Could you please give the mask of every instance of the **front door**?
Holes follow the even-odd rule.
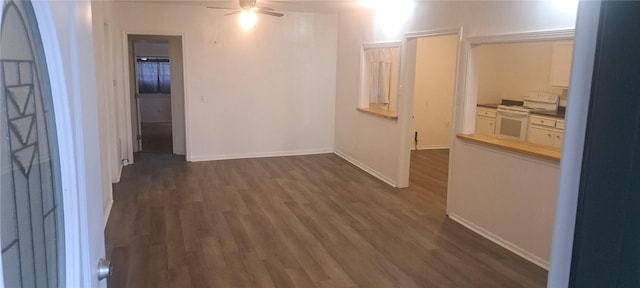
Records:
[[[55,2],[6,1],[1,4],[0,59],[0,228],[1,235],[0,287],[105,287],[104,281],[98,281],[96,270],[100,258],[104,256],[104,244],[99,156],[90,156],[100,149],[96,126],[95,85],[91,25],[82,12],[91,12],[90,2],[59,1]]]

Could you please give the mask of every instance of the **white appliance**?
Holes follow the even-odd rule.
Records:
[[[497,109],[496,130],[496,134],[500,136],[522,140],[526,140],[527,136],[527,132],[529,113],[532,110],[553,111],[557,111],[559,100],[559,96],[554,94],[539,92],[532,92],[525,94],[522,106],[514,105],[499,105]]]

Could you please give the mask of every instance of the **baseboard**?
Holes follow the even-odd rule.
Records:
[[[387,177],[381,173],[361,162],[357,160],[338,150],[335,150],[334,153],[345,160],[382,181],[388,184],[393,187],[398,187],[397,182]]]
[[[107,204],[106,208],[104,212],[104,227],[106,230],[106,226],[108,222],[109,218],[113,205],[114,201],[111,198]]]
[[[461,217],[452,214],[447,215],[453,220],[478,234],[501,246],[506,249],[527,260],[546,270],[549,270],[549,265],[550,263],[510,242],[496,235],[473,223]]]
[[[417,150],[433,150],[446,149],[450,149],[450,146],[441,146],[433,145],[429,146],[423,145],[424,146],[418,145],[417,148]],[[417,147],[413,146],[412,145],[411,150],[415,150],[416,148]]]
[[[193,156],[189,157],[188,162],[202,162],[207,161],[228,160],[236,159],[259,158],[277,157],[296,156],[307,155],[324,154],[331,153],[335,152],[331,149],[316,149],[312,150],[307,150],[287,151],[265,152],[256,153],[234,154],[211,155],[197,156]]]

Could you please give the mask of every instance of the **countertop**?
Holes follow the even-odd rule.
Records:
[[[565,118],[565,115],[566,107],[564,107],[560,106],[557,111],[540,111],[532,110],[531,109],[530,114],[534,114],[552,117],[559,118]],[[486,108],[497,109],[498,105],[501,105],[499,104],[477,104],[478,107],[482,107]]]
[[[477,104],[478,107],[483,107],[488,108],[497,109],[498,105],[501,105],[499,104]]]
[[[538,158],[560,162],[561,151],[560,148],[536,144],[528,142],[507,138],[500,137],[492,135],[480,134],[458,134],[457,138],[468,141],[502,149],[509,151],[515,152],[529,156],[533,156]]]
[[[560,109],[557,111],[540,111],[532,110],[531,109],[530,114],[534,114],[546,116],[565,119],[565,111],[564,109],[560,110]]]

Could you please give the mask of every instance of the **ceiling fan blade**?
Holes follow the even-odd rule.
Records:
[[[226,14],[223,15],[226,16],[237,14],[242,12],[239,10],[238,11],[234,11]]]
[[[259,10],[272,11],[276,10],[275,9],[268,7],[255,7]]]
[[[262,10],[258,10],[258,11],[255,12],[257,13],[267,15],[278,17],[280,17],[284,16],[284,14],[275,12],[266,11]]]
[[[206,7],[210,9],[225,10],[234,10],[238,8],[219,7],[213,6],[212,6],[208,6]]]

